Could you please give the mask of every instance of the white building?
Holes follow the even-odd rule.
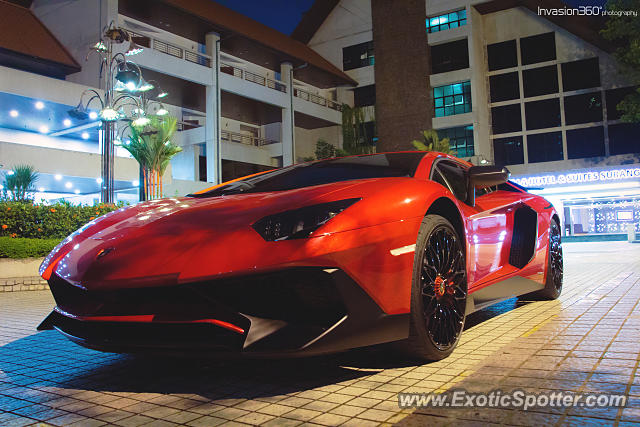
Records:
[[[174,140],[184,150],[173,159],[164,177],[164,195],[182,195],[225,180],[293,163],[313,154],[316,141],[321,138],[339,146],[341,142],[341,106],[346,89],[356,84],[351,78],[304,44],[209,0],[174,1],[130,0],[83,0],[56,2],[44,0],[0,2],[0,13],[16,28],[3,28],[0,41],[0,169],[6,170],[18,164],[32,164],[40,174],[36,199],[65,199],[91,203],[99,197],[100,176],[99,123],[95,117],[82,121],[69,116],[67,112],[77,105],[84,90],[91,88],[100,89],[100,66],[97,55],[86,56],[106,26],[112,23],[128,30],[145,49],[130,59],[141,67],[144,78],[170,94],[161,101],[180,124]],[[116,151],[115,174],[117,200],[137,201],[138,164],[121,148]],[[14,34],[25,34],[20,41]]]
[[[502,1],[426,0],[424,7],[421,2],[402,1],[392,4],[379,0],[318,0],[293,34],[359,83],[354,91],[355,105],[376,105],[377,110],[395,93],[412,88],[420,78],[427,79],[429,93],[422,105],[420,99],[406,101],[423,112],[419,126],[435,128],[442,137],[448,137],[458,156],[479,163],[484,160],[509,167],[515,180],[548,197],[561,214],[566,234],[624,234],[631,223],[640,232],[640,125],[622,123],[615,105],[635,87],[622,73],[611,54],[612,49],[598,33],[602,20],[583,16],[543,16],[531,1]],[[404,74],[402,56],[408,64],[417,55],[428,55],[428,71],[412,79],[390,78],[388,70],[396,67],[398,76]],[[388,38],[400,38],[419,27],[410,37],[424,44],[424,50],[396,43],[393,53],[388,51]],[[407,123],[378,124],[387,135],[401,134]],[[557,7],[556,2],[543,1],[538,3],[542,8]],[[390,144],[410,146],[409,140]],[[414,26],[414,16],[422,21],[422,25]],[[391,8],[402,9],[402,13],[389,13]],[[384,42],[375,47],[374,40]]]

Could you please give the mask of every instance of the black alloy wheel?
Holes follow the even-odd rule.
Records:
[[[408,338],[398,343],[399,349],[413,359],[424,361],[440,360],[450,355],[456,346],[464,327],[467,304],[467,279],[465,255],[463,241],[451,223],[444,217],[437,215],[426,215],[423,220],[417,237],[414,255],[414,264],[411,288],[411,308],[409,334]]]
[[[562,249],[560,228],[555,220],[552,220],[550,225],[549,248],[550,254],[549,259],[550,267],[549,271],[553,285],[559,291],[561,290],[563,281],[563,254]]]
[[[421,278],[424,321],[429,338],[439,350],[446,351],[456,343],[464,325],[467,294],[464,259],[461,245],[455,231],[445,226],[440,226],[433,230],[428,239],[422,258],[422,273]]]

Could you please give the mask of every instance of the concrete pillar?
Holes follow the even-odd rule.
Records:
[[[199,148],[196,144],[190,145],[182,146],[182,151],[175,156],[171,161],[172,171],[172,177],[176,179],[194,181],[198,181],[199,179],[198,173],[199,169]]]
[[[336,90],[336,102],[340,104],[344,104],[353,105],[354,101],[354,94],[353,87],[349,86],[339,86]]]
[[[289,97],[289,102],[285,108],[282,108],[282,115],[281,138],[283,154],[283,166],[288,166],[295,163],[295,142],[294,127],[293,90],[293,68],[292,64],[288,62],[281,63],[281,79],[287,86],[287,93]]]
[[[354,105],[354,91],[352,86],[338,86],[336,92],[336,102],[340,104],[346,104],[352,106]],[[344,146],[343,134],[341,125],[337,125],[339,126],[335,126],[336,142],[337,147],[342,149]],[[375,107],[372,107],[371,111],[373,112]]]
[[[205,131],[205,147],[207,167],[207,181],[216,184],[221,183],[221,156],[219,130],[221,111],[220,101],[219,68],[220,38],[219,34],[215,33],[210,33],[206,35],[206,53],[212,57],[212,62],[213,84],[206,87],[206,108]]]

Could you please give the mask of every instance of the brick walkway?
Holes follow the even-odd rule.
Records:
[[[624,425],[640,422],[640,377],[637,373],[640,350],[640,245],[617,243],[574,243],[565,245],[565,290],[557,302],[518,302],[514,299],[470,316],[460,344],[452,356],[442,361],[418,366],[397,360],[389,347],[361,350],[324,358],[278,361],[218,361],[145,358],[99,353],[76,346],[54,331],[35,333],[35,328],[54,303],[48,291],[0,293],[0,426],[44,423],[54,425],[118,425],[199,426],[256,424],[277,425],[319,424],[360,426],[399,423],[403,425],[468,424],[499,423],[517,425],[563,424]],[[564,390],[583,392],[596,391],[627,394],[630,400],[626,408],[587,409],[575,408],[521,411],[494,409],[441,409],[399,410],[396,393],[441,391],[461,387],[471,391],[522,389],[529,391]]]

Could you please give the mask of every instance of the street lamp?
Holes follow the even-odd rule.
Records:
[[[101,39],[91,49],[86,58],[92,53],[97,53],[101,58],[100,78],[104,87],[104,95],[93,89],[84,91],[76,108],[68,112],[70,116],[77,119],[84,120],[89,118],[89,107],[94,102],[99,104],[98,118],[101,122],[101,203],[114,203],[114,143],[116,131],[116,121],[121,120],[145,120],[144,102],[135,95],[142,94],[156,87],[143,79],[140,67],[127,58],[142,51],[142,47],[136,44],[131,35],[125,30],[114,26],[113,21],[106,29]],[[129,43],[128,49],[124,52],[114,52],[114,45]],[[134,106],[135,115],[126,114],[125,106]],[[165,96],[166,92],[161,91],[157,97]]]

